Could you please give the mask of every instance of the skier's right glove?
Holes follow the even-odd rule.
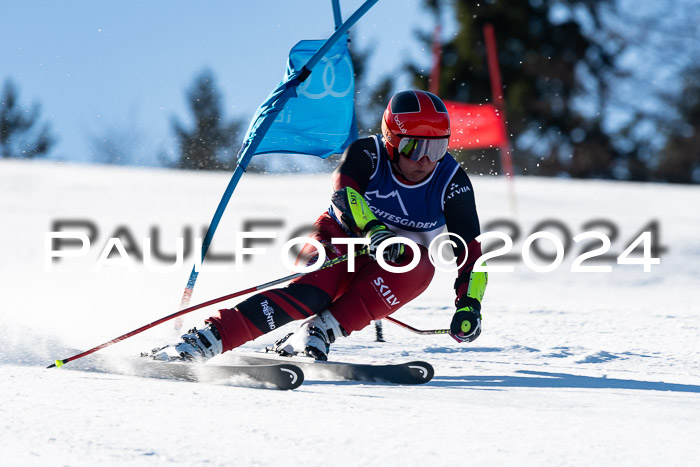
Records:
[[[453,316],[450,328],[450,334],[456,339],[462,342],[471,342],[478,338],[481,333],[481,315],[475,303],[464,303],[477,301],[466,296],[462,299],[458,300],[456,313]]]
[[[382,224],[378,224],[368,230],[368,232],[364,236],[369,239],[368,253],[372,259],[376,260],[377,252],[379,245],[386,240],[391,238],[398,237],[395,233]],[[393,243],[385,248],[383,252],[383,259],[387,262],[397,263],[402,257],[405,250],[404,245],[400,243]]]

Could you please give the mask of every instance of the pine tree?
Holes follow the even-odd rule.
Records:
[[[685,72],[683,89],[680,95],[676,100],[676,107],[680,115],[679,123],[674,125],[661,156],[656,172],[657,177],[665,181],[680,183],[700,183],[700,66],[692,65]]]
[[[194,128],[188,131],[177,119],[173,120],[173,127],[178,139],[180,154],[178,168],[202,170],[229,170],[233,167],[237,150],[237,143],[241,136],[243,124],[237,120],[225,122],[222,114],[221,95],[217,88],[214,75],[210,70],[205,70],[197,76],[193,85],[187,93],[188,102],[194,118]]]
[[[603,128],[601,114],[608,90],[607,81],[616,74],[614,58],[623,45],[603,28],[600,17],[603,8],[611,4],[611,0],[535,0],[515,2],[503,0],[486,0],[478,3],[468,0],[455,0],[449,4],[436,0],[426,0],[426,5],[439,17],[441,7],[451,9],[459,28],[455,36],[443,43],[440,83],[440,96],[445,99],[474,103],[490,102],[492,98],[483,35],[483,25],[491,22],[496,33],[498,53],[503,82],[509,133],[513,135],[515,163],[522,169],[534,174],[553,175],[566,172],[576,177],[611,177],[616,160],[628,157],[614,146],[613,138]],[[495,150],[464,154],[471,169],[476,168],[475,159],[486,156],[480,169],[490,169],[497,157]],[[427,90],[430,71],[414,65],[408,65],[416,86]],[[422,37],[428,51],[432,31],[423,31]],[[583,96],[587,105],[585,110],[577,103]]]
[[[33,158],[47,155],[55,143],[55,138],[51,135],[48,123],[38,128],[40,117],[40,105],[35,103],[30,110],[19,105],[19,95],[16,87],[10,79],[4,83],[0,104],[0,158]]]

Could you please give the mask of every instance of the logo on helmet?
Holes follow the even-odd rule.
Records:
[[[395,121],[399,129],[402,133],[406,133],[406,132],[402,123],[398,117],[398,115],[395,115],[394,117],[394,121]]]

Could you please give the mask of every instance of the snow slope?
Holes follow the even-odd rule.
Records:
[[[339,360],[378,361],[424,359],[433,363],[437,376],[427,386],[407,387],[327,381],[311,375],[299,390],[284,392],[247,387],[235,381],[218,384],[195,384],[80,371],[45,369],[47,364],[108,340],[175,311],[191,267],[191,258],[170,272],[155,271],[136,260],[132,271],[123,263],[92,271],[109,236],[131,234],[134,245],[142,251],[146,237],[160,235],[160,250],[175,252],[175,238],[207,225],[228,182],[228,175],[0,160],[0,457],[2,465],[428,465],[690,465],[698,462],[700,427],[700,291],[700,191],[697,187],[527,178],[516,180],[517,215],[510,214],[505,181],[489,177],[473,177],[482,228],[497,219],[508,219],[523,230],[512,251],[519,252],[525,237],[544,219],[559,221],[576,236],[590,221],[605,219],[620,231],[610,250],[618,255],[649,221],[657,220],[665,252],[649,274],[639,266],[613,264],[611,273],[571,273],[570,267],[579,245],[554,272],[537,273],[515,260],[513,273],[492,273],[484,302],[484,334],[472,345],[459,345],[446,336],[418,336],[385,322],[386,343],[376,343],[371,326],[334,345],[331,356]],[[241,180],[211,249],[217,256],[235,252],[235,233],[249,220],[284,222],[266,257],[256,257],[237,272],[230,261],[215,264],[229,270],[202,273],[195,289],[193,304],[289,274],[277,258],[283,240],[313,220],[328,205],[328,175],[246,176]],[[395,317],[419,328],[446,328],[453,311],[452,273],[439,273],[426,293],[397,313]],[[62,259],[45,271],[46,235],[56,220],[93,222],[99,233],[86,257]],[[105,359],[131,355],[178,338],[168,323],[100,352]],[[257,349],[292,329],[289,325],[245,347]],[[185,326],[198,325],[213,309],[188,314]]]

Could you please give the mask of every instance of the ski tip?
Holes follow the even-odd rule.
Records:
[[[416,383],[421,384],[429,382],[433,378],[434,374],[434,368],[428,362],[422,361],[414,361],[403,364],[408,368],[411,369],[413,373],[416,378]]]
[[[52,364],[47,367],[47,369],[50,368],[60,368],[64,363],[64,361],[62,360],[55,360],[55,363]]]
[[[304,381],[305,377],[303,370],[297,366],[292,364],[280,364],[279,367],[280,372],[290,378],[289,381],[284,380],[284,384],[277,385],[280,389],[291,390],[295,389],[302,385]]]

